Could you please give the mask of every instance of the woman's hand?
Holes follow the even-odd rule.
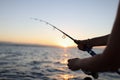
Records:
[[[74,42],[78,45],[78,49],[85,51],[89,50],[87,49],[92,49],[93,46],[92,45],[90,42],[89,38],[88,40],[74,40]]]
[[[80,59],[79,58],[75,58],[73,59],[69,59],[68,61],[68,65],[69,69],[73,70],[73,71],[81,69],[80,68],[79,64],[80,66]]]

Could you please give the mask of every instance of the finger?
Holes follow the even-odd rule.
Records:
[[[71,65],[69,64],[67,64],[68,68],[71,69],[72,69]]]
[[[73,65],[71,62],[71,59],[70,59],[67,65],[69,69],[72,69]]]
[[[67,66],[70,67],[72,66],[71,62],[68,62]]]
[[[71,62],[72,59],[70,59],[69,58],[68,63]]]

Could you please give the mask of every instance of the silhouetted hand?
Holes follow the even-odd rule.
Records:
[[[92,49],[93,46],[92,45],[89,41],[90,40],[74,40],[74,42],[78,45],[78,49],[85,51],[88,49]]]
[[[68,68],[74,71],[77,70],[81,69],[80,68],[79,64],[80,66],[79,61],[81,59],[77,58],[73,58],[75,59],[69,59],[68,62]]]
[[[77,58],[72,58],[74,59],[69,59],[68,62],[68,68],[74,71],[81,69],[85,74],[90,75],[94,77],[96,80],[98,77],[98,73],[87,71],[89,70],[83,70],[82,67],[83,66],[87,65],[83,63],[86,63],[84,61],[86,60],[82,61],[84,60]],[[89,66],[88,64],[87,66]]]

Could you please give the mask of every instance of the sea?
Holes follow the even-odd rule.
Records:
[[[86,52],[81,51],[76,48],[62,48],[58,47],[42,46],[32,46],[14,45],[0,45],[0,80],[82,80],[87,76],[92,76],[84,74],[81,70],[75,71],[71,71],[67,66],[67,60],[73,58],[83,58],[90,57],[90,55]],[[116,73],[99,73],[99,78],[95,80],[120,80],[120,75],[119,75]],[[94,48],[93,50],[98,54],[103,52],[104,49],[102,48]]]

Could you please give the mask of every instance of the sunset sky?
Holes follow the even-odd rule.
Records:
[[[81,40],[91,38],[98,36],[102,36],[103,35],[108,34],[111,32],[112,26],[113,25],[119,0],[0,0],[0,41],[14,42],[21,43],[40,44],[48,45],[65,46],[63,47],[71,46],[75,45],[73,41],[68,38],[62,39],[63,34],[56,30],[52,30],[54,29],[50,26],[45,24],[38,21],[33,21],[35,20],[30,19],[31,17],[35,18],[42,19],[49,22],[65,32],[71,36],[76,39],[80,39]]]

